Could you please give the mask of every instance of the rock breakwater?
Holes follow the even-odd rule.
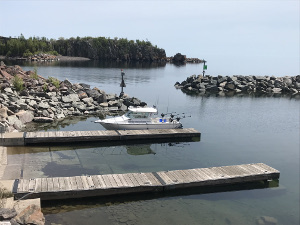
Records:
[[[187,79],[181,82],[176,82],[175,87],[180,89],[184,92],[191,94],[216,94],[220,96],[232,96],[236,94],[243,95],[249,95],[253,94],[257,95],[276,96],[286,95],[291,96],[299,96],[300,92],[300,75],[294,76],[277,77],[271,76],[243,76],[239,75],[229,76],[216,76],[204,75],[206,76],[198,75],[199,76],[194,75],[187,77]]]
[[[91,88],[90,85],[82,83],[78,84],[72,84],[69,80],[60,81],[55,78],[51,77],[47,79],[38,75],[32,71],[23,71],[21,67],[17,66],[7,66],[1,61],[0,68],[0,124],[6,131],[11,132],[14,130],[20,130],[24,129],[27,123],[32,121],[41,122],[49,122],[61,120],[67,117],[74,116],[90,115],[103,116],[113,111],[126,111],[128,106],[144,106],[147,104],[136,98],[125,95],[120,97],[115,94],[106,94],[105,91],[96,88]]]

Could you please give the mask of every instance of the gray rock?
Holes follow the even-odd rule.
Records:
[[[92,103],[93,102],[93,98],[91,97],[86,97],[88,98],[84,98],[81,100],[85,103]]]
[[[235,86],[233,82],[230,82],[226,83],[226,84],[224,88],[230,90],[234,90],[235,88]]]
[[[13,208],[14,209],[0,208],[0,220],[8,220],[16,216],[17,214],[16,210]]]
[[[7,87],[9,88],[6,88],[4,89],[5,93],[9,94],[9,93],[13,94],[14,93],[11,88]]]
[[[17,116],[20,121],[24,124],[32,121],[34,116],[34,115],[32,111],[22,111],[18,113],[17,112]]]
[[[38,104],[38,108],[43,109],[48,109],[50,107],[48,103],[46,102],[41,102]]]
[[[42,116],[47,117],[51,116],[50,115],[48,111],[44,109],[42,112]]]
[[[80,86],[84,89],[90,89],[90,85],[82,83],[79,83]]]
[[[109,101],[108,104],[109,107],[113,107],[113,106],[117,107],[121,106],[120,102],[116,100],[112,101]]]
[[[18,119],[16,115],[11,115],[13,116],[8,116],[7,119],[8,123],[15,128],[15,129],[20,130],[24,127],[24,125],[21,121],[21,120]]]
[[[64,113],[60,113],[56,115],[56,118],[59,119],[65,118],[65,117]]]
[[[116,99],[116,95],[114,94],[107,94],[106,97],[107,101],[115,100]]]
[[[121,107],[120,105],[119,110],[124,111],[128,110],[127,109],[127,106],[123,104],[121,104]]]
[[[292,79],[288,77],[284,77],[283,80],[284,83],[289,87],[293,86],[292,85]]]
[[[30,100],[28,103],[28,105],[34,108],[38,107],[37,106],[37,102],[34,100]]]
[[[100,106],[103,107],[108,107],[108,103],[106,102],[104,103],[100,103]]]
[[[219,90],[217,86],[218,85],[209,85],[206,87],[206,91],[210,92],[215,93],[219,92]]]
[[[282,89],[280,88],[274,88],[271,90],[275,93],[281,93]]]
[[[82,102],[76,103],[78,102],[74,103],[73,102],[72,106],[77,109],[81,112],[82,112],[86,111],[86,107],[84,103]]]
[[[62,101],[65,103],[75,102],[80,101],[79,96],[78,98],[78,94],[68,94],[70,95],[62,96]]]

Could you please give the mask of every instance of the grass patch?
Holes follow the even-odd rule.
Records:
[[[60,81],[57,79],[53,77],[48,77],[48,79],[49,83],[53,84],[57,89],[60,87]]]
[[[22,91],[24,88],[24,82],[22,78],[16,75],[12,80],[13,85],[16,90],[18,91]]]

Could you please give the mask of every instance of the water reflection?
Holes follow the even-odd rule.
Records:
[[[3,60],[6,65],[8,66],[12,65],[27,66],[31,67],[35,66],[40,67],[48,66],[55,67],[73,67],[94,68],[92,67],[99,68],[129,68],[150,69],[160,67],[165,67],[167,63],[168,62],[136,62],[132,61],[128,62],[120,61],[107,61],[89,60],[85,60],[63,61],[65,60],[59,61],[55,61],[49,62],[51,61],[41,62],[31,61]]]

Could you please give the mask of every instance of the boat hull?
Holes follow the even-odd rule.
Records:
[[[142,124],[133,124],[125,123],[127,124],[117,123],[111,123],[99,122],[102,126],[108,130],[138,130],[157,129],[177,129],[182,128],[182,124],[180,123],[159,123],[155,124],[151,123]]]

